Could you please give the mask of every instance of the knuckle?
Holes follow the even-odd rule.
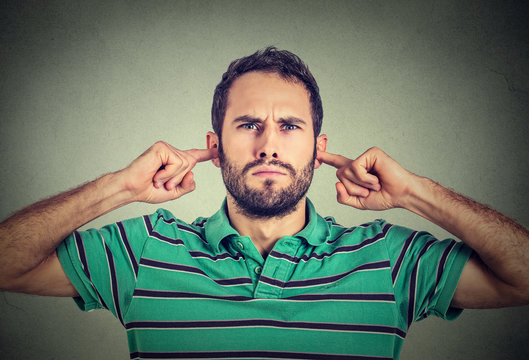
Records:
[[[358,164],[354,164],[354,166],[351,166],[350,170],[351,174],[357,177],[361,174],[361,166]]]
[[[174,170],[178,169],[182,167],[182,160],[180,157],[176,156],[173,156],[171,162],[174,167],[173,168]]]
[[[156,149],[159,149],[164,148],[168,145],[164,142],[162,141],[158,141],[154,143],[152,147]]]
[[[155,155],[160,156],[167,148],[166,143],[165,143],[162,141],[158,141],[152,145],[150,149],[150,150],[154,152]]]
[[[343,174],[349,177],[354,174],[354,167],[350,165],[348,166],[347,167],[343,169]]]

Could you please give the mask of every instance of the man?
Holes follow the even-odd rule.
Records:
[[[341,359],[397,358],[410,323],[432,314],[453,320],[463,308],[483,308],[529,304],[529,235],[527,230],[499,213],[405,170],[380,149],[371,148],[355,160],[326,152],[327,136],[319,134],[323,115],[317,84],[305,65],[292,53],[269,48],[233,62],[215,90],[212,112],[213,132],[207,133],[207,149],[181,150],[159,141],[126,168],[65,193],[30,206],[3,222],[0,228],[1,243],[0,286],[5,290],[56,296],[72,296],[82,309],[108,308],[126,327],[131,358],[242,358]],[[162,208],[153,214],[113,224],[98,230],[76,231],[78,227],[109,211],[135,201],[159,203],[179,198],[195,189],[192,170],[197,163],[211,160],[221,170],[228,194],[218,213],[187,225]],[[393,225],[381,220],[346,229],[332,219],[320,217],[306,196],[314,170],[324,164],[337,168],[337,201],[358,209],[381,210],[400,207],[413,211],[454,234],[464,242],[438,241],[428,234]]]

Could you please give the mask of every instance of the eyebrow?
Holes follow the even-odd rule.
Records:
[[[235,123],[260,123],[264,122],[261,118],[253,117],[249,115],[245,115],[237,117],[232,121]],[[307,122],[302,119],[295,117],[290,116],[290,117],[279,118],[276,122],[283,124],[302,124],[303,126]]]

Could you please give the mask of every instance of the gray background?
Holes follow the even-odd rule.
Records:
[[[1,1],[0,110],[1,218],[38,200],[123,167],[160,138],[182,149],[205,146],[205,134],[210,128],[210,107],[213,90],[230,61],[270,44],[289,49],[305,59],[319,82],[325,113],[323,130],[329,137],[329,151],[355,157],[371,146],[379,146],[409,169],[493,206],[529,227],[528,195],[529,159],[529,54],[528,7],[522,1],[416,1],[321,1],[208,2],[204,1],[145,2],[23,1]],[[111,315],[103,311],[81,313],[72,300],[0,293],[0,356],[4,359],[128,359],[125,331]],[[402,352],[401,359],[517,359],[529,357],[529,306],[502,310],[467,311],[452,324],[434,318],[412,325]],[[322,215],[333,215],[340,223],[352,225],[377,218],[432,232],[441,238],[449,234],[407,211],[361,212],[335,202],[334,170],[325,166],[317,171],[309,195]],[[224,190],[218,169],[208,163],[196,166],[197,191],[164,206],[186,221],[214,213],[223,199]],[[95,226],[155,211],[156,205],[135,204],[110,213],[88,225]]]

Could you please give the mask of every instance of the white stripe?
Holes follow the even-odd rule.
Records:
[[[252,286],[254,285],[248,283],[240,284],[220,284],[215,281],[219,281],[235,280],[239,279],[250,280],[251,282],[251,277],[240,277],[232,278],[218,279],[214,279],[204,274],[199,273],[190,271],[174,269],[170,269],[144,264],[140,264],[140,266],[159,270],[163,270],[176,272],[183,273],[188,273],[188,274],[201,276],[208,279],[212,281],[217,285],[230,287],[235,286]]]
[[[73,235],[73,243],[74,243],[77,255],[77,256],[85,274],[87,273],[87,270],[84,265],[80,257],[80,253],[78,244],[77,243],[77,239],[75,235],[76,232],[78,233],[80,238],[81,238],[81,243],[82,241],[83,243],[81,234],[75,231]],[[85,251],[85,256],[86,254],[86,249]]]
[[[418,259],[417,264],[417,269],[415,283],[415,289],[413,299],[413,313],[412,317],[414,321],[418,321],[415,314],[416,310],[416,302],[419,286],[418,280],[423,256],[425,256],[428,251],[436,242],[437,241],[432,241],[428,246],[422,255],[421,258]],[[428,299],[427,304],[428,305],[429,304],[429,300]]]
[[[406,254],[411,247],[416,238],[419,233],[420,232],[416,232],[414,236],[411,240],[408,247],[404,253],[402,257],[402,261],[393,282],[393,285],[394,287],[397,280],[399,277],[400,272],[403,267],[405,261],[406,255]],[[397,262],[406,244],[407,237],[404,241],[398,256],[397,258]]]
[[[328,286],[329,284],[333,284],[346,278],[350,275],[360,273],[358,272],[386,270],[391,268],[389,266],[387,267],[372,269],[363,269],[354,271],[347,275],[336,280],[330,282],[326,282],[314,285],[308,285],[290,286],[286,287],[265,282],[261,281],[266,285],[287,290],[292,289],[306,288],[310,288],[322,286]],[[336,276],[342,274],[337,274],[332,276],[300,280],[298,281],[302,281],[307,281],[319,279],[323,279]],[[281,281],[281,280],[270,278],[274,280]],[[288,283],[288,281],[282,283],[284,284]],[[293,281],[297,281],[299,280],[295,280]]]
[[[109,287],[111,294],[111,298],[115,313],[118,318],[118,320],[120,315],[117,314],[117,309],[115,301],[115,296],[112,284],[112,272],[110,268],[110,263],[106,249],[105,244],[105,239],[102,233],[98,230],[99,235],[100,234],[102,241],[102,248],[105,254],[107,261],[108,277],[109,275],[108,281]]]
[[[134,265],[131,258],[124,240],[119,227],[116,222],[114,225],[117,227],[117,231],[121,240],[122,245],[123,243],[124,249],[123,253],[126,254],[127,258],[129,262],[130,268],[131,269],[135,279],[137,278],[136,275],[136,273],[134,269]],[[132,246],[132,245],[129,240],[128,243],[128,244],[131,248]],[[125,232],[125,228],[123,224],[122,222],[123,231]],[[132,247],[131,250],[132,252]]]
[[[369,247],[370,246],[376,244],[380,241],[385,239],[385,236],[369,244],[364,245],[359,248],[346,251],[337,251],[346,247],[356,246],[354,245],[346,245],[335,248],[332,252],[328,253],[326,252],[319,254],[314,252],[310,254],[308,259],[304,259],[300,256],[298,262],[292,261],[292,260],[274,256],[273,252],[268,255],[271,257],[282,261],[286,261],[293,264],[297,264],[301,262],[307,263],[309,261],[322,261],[326,259],[330,258],[336,255],[344,255],[354,253]],[[364,241],[370,240],[374,237],[382,233],[377,233],[376,235],[370,238],[366,239],[357,245],[361,245]],[[289,255],[289,254],[282,253],[278,251],[274,250],[276,252],[280,254]],[[322,258],[312,257],[312,255],[322,256]]]

